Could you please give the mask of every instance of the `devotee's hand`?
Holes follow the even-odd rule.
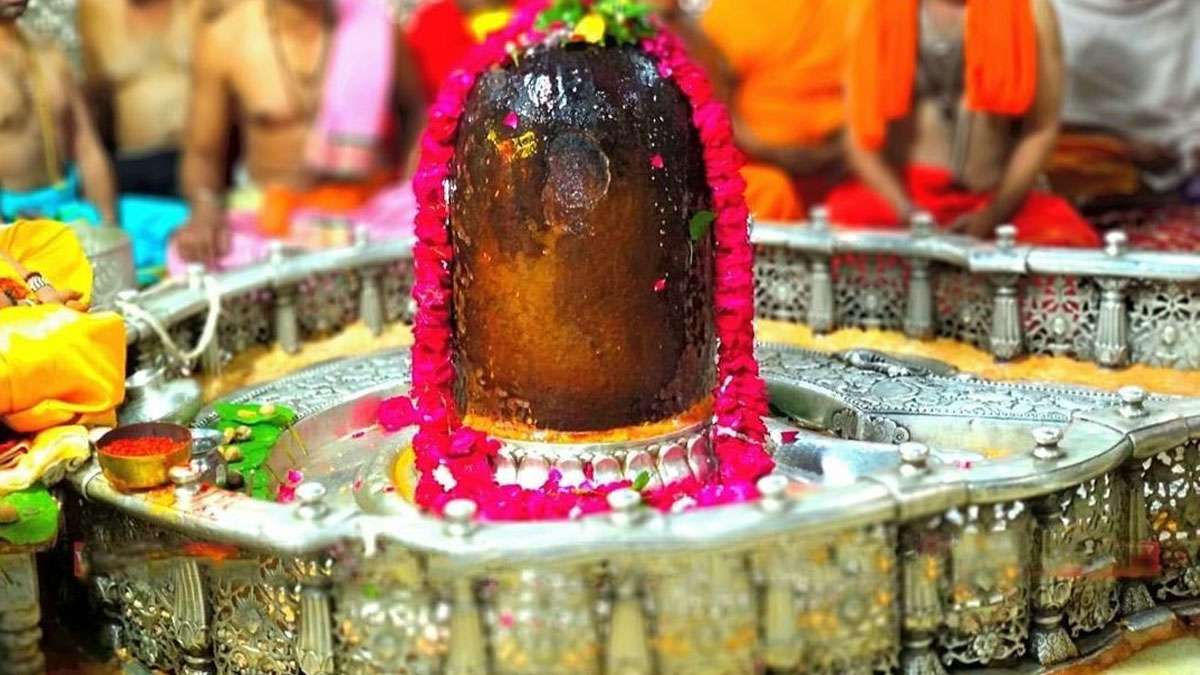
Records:
[[[43,304],[58,304],[79,311],[87,311],[87,307],[80,300],[82,296],[79,292],[72,290],[58,290],[51,286],[45,286],[35,294],[39,302]]]
[[[986,209],[965,214],[956,220],[947,228],[949,232],[963,234],[982,239],[991,239],[998,224],[995,219]]]
[[[223,212],[219,207],[207,206],[198,204],[188,222],[176,235],[175,240],[181,256],[186,260],[213,264],[228,252],[230,244],[230,236]]]

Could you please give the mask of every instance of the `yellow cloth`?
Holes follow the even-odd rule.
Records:
[[[58,221],[46,220],[27,220],[0,227],[0,250],[29,271],[40,273],[49,284],[61,291],[72,290],[82,294],[81,302],[85,305],[90,304],[93,282],[93,272],[78,238],[68,226]],[[21,275],[0,259],[0,277],[22,279]]]
[[[115,313],[86,314],[57,305],[0,308],[0,417],[7,426],[19,433],[33,433],[63,424],[112,423],[116,406],[123,400],[126,346],[123,320]]]
[[[25,489],[40,481],[49,486],[61,480],[65,473],[79,467],[90,455],[89,433],[83,426],[73,425],[53,428],[37,434],[28,445],[28,450],[13,468],[0,471],[0,496]]]

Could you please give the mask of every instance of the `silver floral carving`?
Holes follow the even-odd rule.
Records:
[[[907,270],[901,259],[894,256],[848,255],[835,257],[833,267],[836,325],[840,327],[849,326],[867,328],[900,329],[903,325],[905,301],[907,294]]]
[[[413,313],[413,306],[412,289],[414,270],[412,261],[408,259],[401,259],[387,265],[380,276],[383,299],[384,316],[386,321],[411,321]]]
[[[1020,299],[1026,349],[1031,353],[1059,356],[1073,356],[1084,360],[1092,358],[1094,338],[1098,323],[1100,299],[1097,287],[1076,277],[1062,276],[1033,276],[1026,278]]]
[[[356,273],[347,271],[314,276],[304,280],[298,286],[295,300],[297,307],[297,314],[302,336],[306,339],[315,335],[324,335],[341,329],[357,320],[359,311],[359,300],[360,280]]]
[[[758,619],[746,563],[742,556],[726,554],[692,554],[658,559],[646,570],[646,599],[653,628],[652,642],[659,673],[666,675],[752,673],[757,641]]]
[[[1185,444],[1158,454],[1144,464],[1144,489],[1147,514],[1152,532],[1158,543],[1161,572],[1152,585],[1156,597],[1161,600],[1200,597],[1200,491],[1200,440],[1191,440]]]
[[[946,516],[946,526],[950,542],[950,569],[945,602],[945,629],[939,633],[938,641],[943,663],[947,665],[986,665],[1007,660],[1024,654],[1029,633],[1029,582],[1027,571],[1030,560],[1030,514],[1021,501],[952,509]]]
[[[763,318],[785,321],[802,322],[806,321],[809,304],[809,274],[807,257],[798,252],[779,247],[757,247],[755,262],[755,294],[757,315]]]
[[[1200,368],[1200,294],[1196,286],[1161,282],[1145,282],[1133,286],[1128,292],[1130,305],[1129,330],[1133,362],[1182,369]]]
[[[982,348],[987,348],[991,327],[993,309],[990,288],[987,282],[972,274],[945,266],[934,265],[933,279],[936,331],[938,336],[951,338]]]
[[[296,642],[300,599],[296,578],[280,560],[271,558],[253,559],[227,560],[211,569],[213,610],[214,660],[220,673],[244,673],[248,675],[292,675],[300,672],[292,646]]]
[[[487,587],[486,623],[489,629],[493,671],[499,675],[535,675],[560,672],[586,675],[600,672],[600,646],[596,612],[595,575],[584,568],[550,569],[526,568],[498,576]]]
[[[411,675],[433,675],[439,672],[448,647],[449,606],[441,601],[427,583],[423,562],[412,553],[398,547],[386,547],[375,556],[345,560],[348,576],[341,585],[334,607],[336,661],[339,672],[348,675],[383,675],[396,672],[398,668]]]
[[[274,301],[274,293],[269,290],[250,291],[242,296],[223,299],[218,330],[218,342],[223,352],[233,357],[253,346],[270,343],[273,338],[272,319],[270,308]]]

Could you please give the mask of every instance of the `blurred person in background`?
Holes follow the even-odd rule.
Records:
[[[905,226],[919,209],[930,213],[942,228],[980,238],[990,238],[999,224],[1012,223],[1021,242],[1057,246],[1099,246],[1099,235],[1063,198],[1035,189],[1056,142],[1060,121],[1064,77],[1057,16],[1049,0],[865,0],[856,16],[847,83],[848,158],[860,179],[838,186],[826,200],[833,223],[844,226]]]
[[[1054,0],[1062,25],[1066,72],[1064,129],[1048,173],[1056,190],[1082,202],[1095,198],[1178,197],[1178,190],[1196,176],[1200,163],[1200,3],[1193,0]],[[1106,199],[1110,203],[1134,200]]]
[[[851,13],[855,3],[851,0],[816,0],[781,2],[774,0],[713,0],[699,17],[699,37],[682,26],[680,31],[708,70],[718,92],[730,107],[737,144],[750,161],[742,172],[747,184],[746,199],[751,210],[760,220],[800,220],[808,208],[821,202],[843,172],[842,131],[844,123],[844,72]],[[716,47],[715,58],[711,58],[712,47],[698,43],[697,36]],[[675,2],[667,0],[668,17]]]
[[[219,14],[230,0],[80,0],[77,17],[87,89],[102,132],[115,154],[116,185],[122,196],[122,219],[134,240],[135,262],[145,283],[160,274],[166,259],[167,242],[174,231],[187,220],[187,204],[179,199],[178,169],[189,90],[192,47],[198,26]]]
[[[85,100],[66,56],[55,45],[34,43],[16,23],[27,9],[28,0],[0,0],[0,215],[6,223],[21,218],[43,217],[73,221],[85,220],[95,224],[116,225],[118,221],[112,167],[98,135]]]
[[[190,83],[192,48],[199,25],[218,16],[230,0],[79,0],[77,18],[87,87],[103,136],[109,139],[116,152],[114,164],[120,192],[172,197],[178,195],[178,168]]]
[[[413,208],[410,189],[395,186],[398,167],[412,167],[417,136],[424,123],[424,102],[417,70],[387,0],[242,0],[202,28],[198,39],[182,166],[182,187],[192,209],[189,222],[176,236],[170,265],[177,271],[185,259],[229,266],[260,260],[271,239],[310,249],[349,243],[347,223],[363,223],[382,236],[401,234],[411,227]],[[242,139],[245,177],[233,190],[226,171],[231,131],[236,130]]]

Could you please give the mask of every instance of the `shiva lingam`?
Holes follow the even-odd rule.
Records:
[[[742,286],[714,294],[713,180],[733,180],[715,169],[706,173],[705,154],[733,153],[728,137],[705,145],[691,123],[695,106],[671,80],[662,76],[653,56],[636,47],[568,39],[560,32],[526,47],[519,60],[482,72],[464,104],[456,135],[444,138],[443,147],[453,152],[444,192],[423,194],[422,217],[432,221],[417,245],[418,279],[423,279],[428,251],[451,255],[449,277],[417,288],[417,354],[451,345],[453,400],[447,400],[448,387],[423,394],[419,376],[416,403],[460,407],[467,423],[504,441],[493,461],[499,482],[537,488],[556,470],[564,486],[577,487],[588,475],[604,482],[646,474],[654,486],[662,485],[661,476],[711,478],[715,467],[708,435],[716,376],[715,295],[748,310],[751,287],[748,255],[742,259]],[[742,213],[740,221],[722,231],[724,248],[748,254],[744,205],[738,195],[723,213]],[[440,177],[445,164],[430,158],[422,168],[428,178]],[[450,245],[434,217],[448,205]],[[749,336],[749,311],[744,311],[736,329]],[[452,325],[452,336],[435,331]]]
[[[990,383],[938,366],[862,351],[837,356],[750,342],[749,238],[733,159],[718,151],[728,124],[671,38],[637,18],[571,16],[559,2],[539,25],[526,13],[451,79],[435,107],[419,180],[418,242],[367,243],[318,256],[276,260],[215,279],[227,315],[202,363],[222,364],[221,350],[246,351],[262,333],[291,351],[322,323],[405,319],[408,285],[417,299],[414,347],[325,363],[224,397],[198,414],[196,427],[216,424],[223,404],[286,405],[296,412],[292,433],[280,434],[264,470],[285,481],[290,503],[253,499],[191,465],[154,495],[120,493],[93,464],[75,473],[68,522],[90,568],[89,584],[118,653],[145,666],[187,673],[565,673],[942,672],[949,669],[1053,666],[1119,647],[1124,631],[1168,630],[1200,600],[1192,518],[1200,497],[1179,484],[1200,462],[1200,401],[1046,385]],[[858,290],[894,300],[869,304],[879,325],[931,331],[931,297],[943,272],[930,259],[979,265],[984,299],[969,306],[992,321],[1007,356],[1022,286],[1011,277],[1055,253],[965,243],[936,235],[838,239],[820,227],[796,232],[760,227],[759,308],[777,319],[847,321],[863,313]],[[130,321],[131,363],[156,364],[154,320],[168,333],[195,335],[206,303],[199,288],[140,296],[141,313]],[[902,256],[910,271],[894,286],[854,284],[848,266],[831,279],[829,257],[837,245]],[[1105,281],[1121,273],[1121,252],[1094,264]],[[1128,338],[1121,330],[1096,329],[1097,343]],[[775,413],[767,415],[760,369]]]

